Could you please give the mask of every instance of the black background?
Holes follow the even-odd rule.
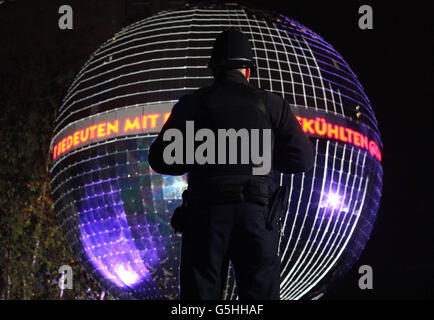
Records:
[[[427,83],[432,82],[433,66],[433,32],[431,23],[433,15],[427,1],[307,1],[244,1],[245,4],[255,4],[263,8],[274,10],[298,21],[320,35],[342,55],[358,77],[375,111],[383,141],[383,193],[377,220],[370,238],[359,260],[341,281],[331,288],[322,299],[432,299],[434,295],[433,268],[434,254],[431,217],[433,213],[432,162],[432,88]],[[47,50],[57,50],[74,56],[71,72],[76,74],[94,50],[132,19],[143,18],[153,10],[148,9],[132,9],[130,1],[107,0],[43,1],[16,1],[0,4],[0,67],[6,71],[19,65],[16,52],[24,52],[43,64]],[[60,16],[57,11],[61,4],[70,4],[74,10],[74,30],[59,31],[57,23]],[[358,26],[359,15],[358,8],[366,3],[373,8],[374,30],[361,30]],[[373,268],[373,290],[360,290],[358,286],[358,267],[367,264]],[[0,87],[8,86],[0,80]],[[32,77],[23,72],[22,77]]]

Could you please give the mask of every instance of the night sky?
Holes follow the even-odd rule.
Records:
[[[357,76],[370,100],[378,121],[383,143],[383,194],[376,222],[369,241],[359,260],[341,281],[331,288],[323,299],[425,299],[434,297],[433,266],[434,258],[432,214],[432,141],[431,124],[423,125],[423,120],[432,120],[432,87],[428,89],[428,83],[433,78],[432,51],[428,45],[433,39],[433,28],[429,23],[433,18],[427,2],[411,1],[378,2],[372,1],[288,1],[267,1],[263,8],[274,10],[298,21],[320,35],[342,55]],[[0,94],[5,95],[16,89],[6,79],[20,77],[21,85],[31,84],[32,76],[19,68],[23,59],[31,59],[42,68],[54,57],[50,52],[55,52],[59,60],[69,56],[70,68],[57,71],[77,73],[81,66],[100,45],[134,18],[146,17],[144,12],[134,12],[126,7],[125,1],[33,1],[18,0],[0,4],[0,76]],[[74,10],[74,29],[67,31],[58,30],[57,21],[60,16],[57,11],[61,4],[70,4]],[[374,21],[374,30],[359,30],[358,25],[358,8],[365,3],[373,7]],[[367,264],[373,268],[373,290],[360,290],[358,286],[358,267]],[[250,3],[259,4],[264,1],[244,1]]]

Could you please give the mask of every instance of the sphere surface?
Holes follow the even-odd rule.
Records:
[[[207,65],[215,37],[228,27],[236,27],[248,36],[251,42],[257,68],[250,79],[252,84],[283,96],[289,103],[301,126],[316,147],[315,167],[307,173],[281,176],[281,183],[291,187],[289,209],[285,216],[279,248],[282,263],[281,280],[281,299],[313,298],[323,293],[332,282],[344,274],[358,258],[368,239],[378,210],[382,187],[381,141],[374,113],[360,83],[345,61],[324,39],[299,23],[284,16],[236,5],[196,5],[177,10],[165,11],[126,27],[100,47],[90,58],[72,83],[59,110],[52,147],[54,161],[51,171],[53,200],[67,241],[80,262],[98,283],[116,297],[122,299],[178,299],[178,273],[181,237],[173,234],[169,222],[170,216],[181,201],[181,192],[187,186],[185,177],[162,176],[152,171],[147,161],[149,147],[169,114],[171,108],[181,96],[213,82]],[[227,299],[236,299],[236,284],[230,267],[224,294]]]

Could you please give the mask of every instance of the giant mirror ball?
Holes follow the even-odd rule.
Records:
[[[186,176],[161,176],[152,171],[147,161],[149,148],[173,106],[181,96],[212,83],[212,75],[206,67],[216,35],[229,27],[234,27],[246,34],[251,42],[257,67],[250,78],[253,85],[283,96],[289,103],[300,124],[316,148],[315,166],[306,173],[280,176],[281,183],[291,187],[289,208],[284,217],[279,249],[282,264],[281,275],[281,299],[317,299],[357,261],[371,233],[379,205],[382,184],[381,139],[370,102],[356,76],[337,51],[320,36],[301,24],[282,15],[236,4],[200,4],[164,11],[126,27],[103,44],[87,61],[70,86],[59,109],[52,146],[53,163],[51,168],[52,192],[56,212],[67,242],[81,264],[103,288],[119,299],[178,299],[178,275],[181,236],[172,232],[169,221],[174,209],[181,204],[181,193],[186,187]],[[237,299],[236,283],[230,266],[222,295],[223,299]]]

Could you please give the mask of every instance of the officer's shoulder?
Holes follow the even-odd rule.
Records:
[[[183,95],[179,98],[177,103],[175,104],[174,109],[173,111],[180,110],[187,108],[193,107],[195,103],[203,93],[207,91],[210,87],[202,87],[193,91]]]
[[[283,96],[277,93],[266,90],[262,88],[260,88],[254,87],[256,91],[264,97],[267,102],[267,105],[272,107],[279,106],[279,107],[283,105],[284,100]]]
[[[264,97],[268,100],[272,100],[274,102],[278,102],[282,103],[284,99],[280,94],[269,91],[258,87],[251,85],[249,86],[257,95],[261,95]]]
[[[191,92],[180,97],[178,103],[181,104],[189,103],[189,104],[194,102],[201,98],[205,92],[206,93],[210,88],[211,87],[202,87],[200,88],[195,90]]]
[[[269,102],[269,104],[275,106],[273,105],[280,106],[283,104],[284,100],[283,96],[278,93],[267,91],[266,90],[267,99]]]
[[[194,91],[190,93],[190,96],[196,98],[202,95],[210,90],[211,88],[210,86],[207,86],[199,88]]]
[[[183,100],[191,98],[201,94],[207,91],[211,87],[202,87],[197,89],[196,89],[181,96],[179,99],[180,101],[181,99]]]

